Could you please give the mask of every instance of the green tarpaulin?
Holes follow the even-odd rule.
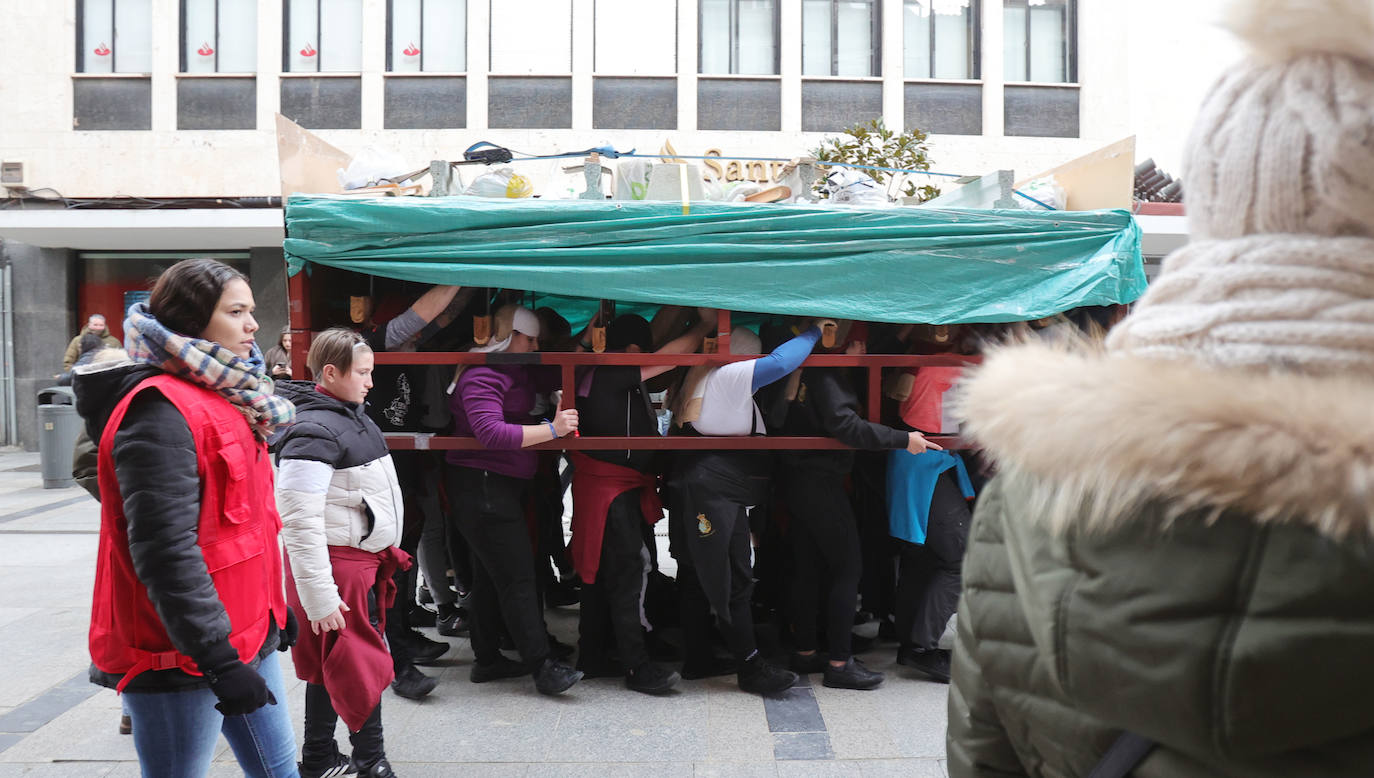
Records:
[[[879,321],[940,323],[1017,321],[1039,318],[1079,306],[1131,302],[1146,289],[1138,226],[1127,211],[1062,212],[951,210],[911,208],[865,209],[808,205],[693,202],[687,216],[678,202],[497,200],[467,197],[362,199],[337,196],[292,196],[287,203],[285,252],[292,275],[311,263],[409,281],[512,288],[553,295]]]

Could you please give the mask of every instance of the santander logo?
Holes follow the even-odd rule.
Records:
[[[214,50],[207,41],[197,50],[197,53],[202,56],[210,56],[214,54]]]
[[[303,57],[313,57],[319,52],[308,42],[305,47],[301,49],[299,53]]]
[[[402,51],[405,56],[412,57],[418,56],[421,52],[412,41],[407,48]]]
[[[111,49],[107,47],[103,41],[99,46],[94,49],[93,53],[98,56],[107,56],[111,53]]]

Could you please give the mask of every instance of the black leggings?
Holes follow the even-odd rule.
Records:
[[[898,639],[904,644],[923,650],[935,649],[951,615],[955,612],[961,586],[962,563],[970,524],[970,511],[952,469],[939,475],[933,494],[925,544],[921,545],[900,541],[900,564],[895,616]]]
[[[851,636],[861,570],[860,547],[857,523],[843,485],[842,474],[793,469],[786,478],[785,493],[792,519],[790,532],[794,563],[792,594],[792,620],[796,645],[800,651],[815,650],[817,641],[817,619],[824,603],[826,635],[829,659],[843,662],[851,656]]]
[[[618,496],[609,507],[595,583],[583,585],[579,621],[579,656],[582,661],[602,662],[606,654],[604,640],[608,626],[613,629],[622,667],[627,673],[649,659],[645,648],[640,617],[640,606],[647,558],[641,528],[645,525],[640,505],[641,489],[633,489]]]
[[[323,685],[307,683],[305,697],[304,741],[302,751],[302,762],[308,767],[332,765],[334,757],[338,751],[335,739],[335,730],[338,717],[329,694]],[[349,734],[353,759],[360,765],[369,766],[384,757],[383,733],[379,701],[360,730]]]
[[[451,511],[472,552],[472,588],[469,600],[472,619],[471,642],[476,661],[481,664],[490,664],[498,660],[502,619],[523,661],[533,669],[549,654],[548,636],[537,594],[532,549],[524,511],[528,480],[460,466],[451,466],[446,470]]]

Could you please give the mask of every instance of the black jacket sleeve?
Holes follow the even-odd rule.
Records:
[[[184,418],[162,394],[146,390],[132,402],[114,439],[113,458],[128,527],[130,551],[135,572],[145,588],[175,648],[204,668],[218,667],[238,657],[228,639],[231,631],[230,621],[211,578],[198,542],[201,485],[193,436]]]
[[[908,442],[908,433],[880,424],[865,420],[860,414],[857,396],[846,377],[834,369],[808,369],[804,376],[811,403],[825,431],[845,444],[858,449],[904,449]]]

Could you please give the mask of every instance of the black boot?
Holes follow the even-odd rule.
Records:
[[[555,695],[560,694],[573,686],[583,677],[583,673],[562,662],[547,656],[533,675],[537,691],[546,695]]]
[[[823,684],[827,687],[860,690],[869,690],[875,688],[882,683],[885,677],[882,673],[869,670],[858,659],[851,657],[844,666],[837,668],[827,662],[827,666],[824,671],[824,677]]]
[[[797,673],[782,669],[764,661],[756,655],[742,666],[737,675],[740,689],[747,692],[768,696],[781,694],[794,685],[798,679]]]
[[[912,646],[904,646],[898,649],[897,663],[916,670],[930,679],[938,683],[947,684],[951,682],[950,659],[950,651],[937,649],[923,651]]]
[[[645,662],[626,674],[625,681],[627,688],[643,693],[654,695],[664,694],[672,690],[680,680],[680,675],[651,662]]]
[[[421,672],[413,665],[406,665],[397,675],[391,686],[393,692],[399,696],[414,700],[420,699],[432,692],[437,685],[437,679]]]

